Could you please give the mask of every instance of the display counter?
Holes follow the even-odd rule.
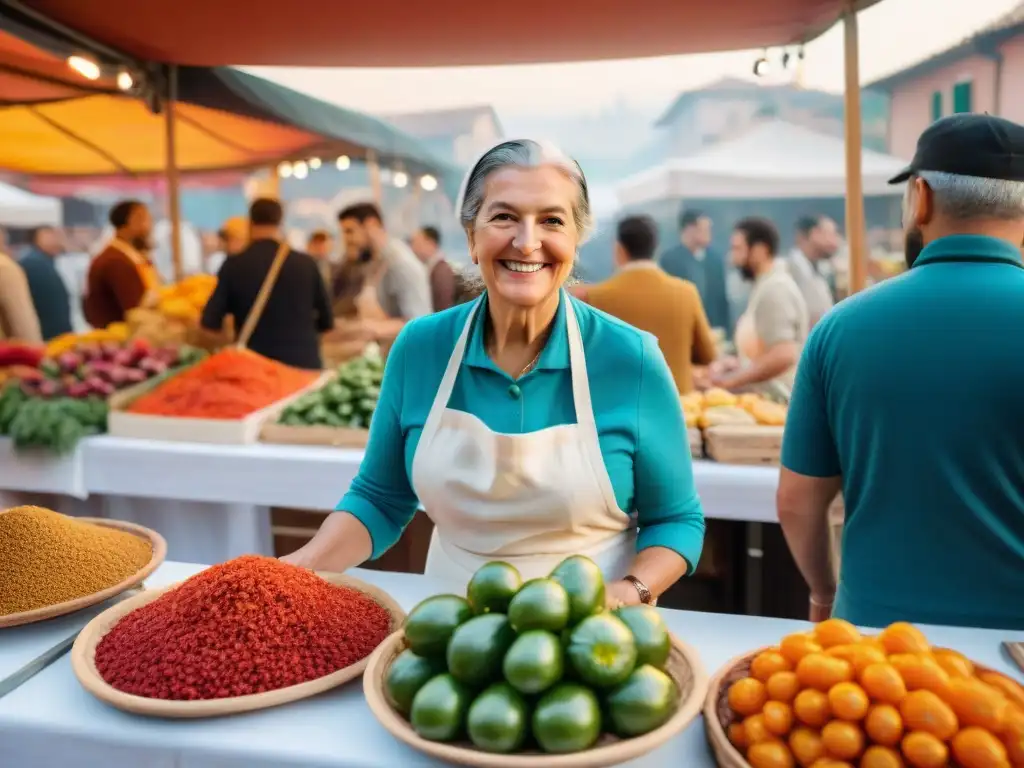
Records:
[[[79,687],[67,654],[20,687],[0,699],[0,765],[33,768],[73,765],[77,768],[108,768],[115,765],[142,768],[389,768],[439,765],[391,738],[367,709],[359,681],[309,700],[251,714],[197,721],[174,721],[150,719],[129,715],[100,703]],[[710,674],[728,660],[752,648],[775,643],[782,635],[807,628],[804,622],[742,616],[662,610],[669,628],[696,649]],[[1020,674],[1001,650],[1002,640],[1024,641],[1024,632],[1001,632],[971,629],[922,627],[934,644],[958,649],[976,661],[1020,678]],[[706,768],[714,765],[705,742],[702,720],[696,720],[683,734],[641,759],[627,764],[634,768],[653,768],[667,765]],[[388,591],[407,610],[439,588],[424,576],[357,570],[353,574]],[[200,570],[201,566],[167,562],[146,583],[154,587],[178,581]],[[44,623],[28,630],[39,633],[38,652],[42,652],[51,638]]]

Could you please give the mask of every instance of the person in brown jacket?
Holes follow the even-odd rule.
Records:
[[[657,244],[656,224],[648,216],[629,216],[618,224],[615,251],[617,274],[604,282],[577,290],[576,295],[595,307],[656,336],[681,395],[694,390],[693,365],[707,365],[714,360],[716,353],[715,341],[695,284],[669,275],[660,268],[654,260]]]
[[[116,235],[92,261],[89,267],[83,308],[85,319],[95,328],[104,328],[114,322],[123,322],[128,311],[140,306],[147,292],[160,286],[159,275],[145,254],[149,250],[152,221],[148,208],[138,200],[127,200],[117,204],[110,210],[109,221]]]
[[[456,274],[453,268],[444,257],[440,247],[441,237],[438,229],[431,226],[423,226],[411,238],[410,245],[413,251],[424,265],[429,274],[434,312],[439,312],[454,306],[456,289]]]

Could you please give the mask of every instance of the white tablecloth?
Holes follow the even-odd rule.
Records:
[[[359,681],[312,699],[261,712],[203,721],[165,721],[132,716],[99,703],[79,686],[66,656],[0,701],[0,766],[14,768],[108,768],[121,765],[130,768],[383,768],[441,766],[391,738],[366,707]],[[668,627],[698,650],[709,675],[731,658],[755,647],[775,643],[782,635],[807,628],[805,622],[663,610]],[[1002,640],[1024,640],[1024,633],[945,628],[925,628],[934,644],[956,648],[979,662],[1020,678],[1020,674],[1001,653]],[[714,767],[699,719],[680,736],[646,757],[628,764],[634,768],[658,768],[669,765],[703,768]],[[407,610],[439,588],[423,576],[354,570],[353,574],[386,590]],[[167,562],[148,583],[152,586],[177,581],[197,571],[199,567]]]
[[[273,554],[268,509],[272,506],[317,510],[333,509],[355,476],[363,455],[360,450],[278,445],[222,446],[150,441],[101,436],[85,440],[75,454],[65,459],[19,456],[10,452],[9,442],[0,441],[0,494],[6,487],[14,491],[40,491],[89,498],[86,503],[58,504],[60,511],[109,517],[138,523],[158,530],[168,541],[170,559],[191,562],[218,562],[246,553]],[[696,460],[693,472],[707,518],[754,522],[775,522],[776,468],[726,465]],[[16,496],[10,495],[0,500],[18,504]]]

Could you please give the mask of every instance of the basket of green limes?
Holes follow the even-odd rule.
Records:
[[[488,562],[472,577],[465,596],[449,594],[430,597],[412,609],[403,628],[386,639],[370,657],[363,678],[367,703],[378,720],[394,737],[431,756],[452,763],[490,768],[597,768],[622,763],[648,753],[682,731],[700,712],[709,681],[696,652],[669,632],[656,608],[644,605],[606,609],[604,582],[597,564],[585,557],[572,555],[546,577],[523,582],[516,568],[504,562]]]

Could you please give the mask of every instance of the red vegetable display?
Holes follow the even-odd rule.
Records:
[[[25,344],[9,342],[0,342],[0,367],[25,366],[29,368],[37,368],[43,360],[44,354],[44,348]]]

